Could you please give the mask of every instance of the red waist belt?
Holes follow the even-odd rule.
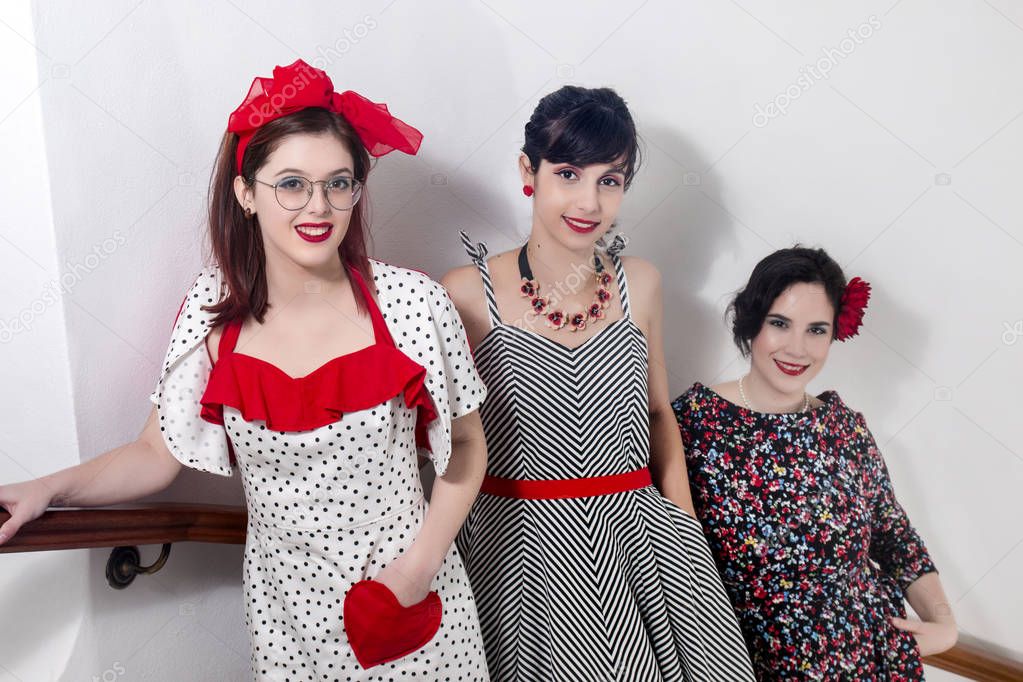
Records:
[[[481,492],[497,496],[524,499],[555,499],[588,497],[615,493],[644,488],[653,484],[648,467],[644,467],[627,473],[587,478],[543,480],[523,480],[502,478],[486,475],[481,488]]]

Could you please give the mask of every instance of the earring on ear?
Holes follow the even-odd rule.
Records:
[[[530,185],[524,185],[522,190],[524,195],[527,197],[531,197],[534,193],[534,188]]]
[[[245,206],[244,213],[246,219],[250,219],[254,216],[253,215],[251,208]]]

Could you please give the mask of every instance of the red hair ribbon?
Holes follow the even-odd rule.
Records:
[[[354,91],[335,92],[333,84],[325,72],[309,65],[301,59],[288,66],[275,66],[272,78],[255,77],[241,105],[230,115],[227,129],[239,136],[235,167],[240,174],[245,149],[255,132],[263,125],[278,118],[312,107],[319,107],[343,116],[353,127],[369,153],[376,158],[396,149],[410,155],[417,154],[423,135],[416,129],[391,115],[385,104],[372,102]]]
[[[871,285],[858,277],[854,277],[847,285],[840,302],[840,311],[838,316],[836,340],[844,341],[856,335],[860,328],[871,292]]]

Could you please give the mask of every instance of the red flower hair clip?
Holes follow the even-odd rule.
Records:
[[[835,338],[840,341],[844,341],[858,334],[871,293],[871,285],[858,277],[854,277],[847,285],[840,302],[840,310],[837,321],[837,333]]]
[[[275,66],[272,78],[255,77],[245,99],[230,116],[227,130],[240,136],[236,154],[236,167],[240,174],[245,148],[257,130],[271,121],[310,107],[319,107],[343,116],[351,124],[369,153],[376,158],[396,149],[410,155],[417,154],[423,135],[416,129],[391,115],[385,104],[373,102],[353,91],[335,92],[332,81],[324,72],[299,59],[289,66]]]

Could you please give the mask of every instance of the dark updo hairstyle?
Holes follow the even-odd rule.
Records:
[[[227,287],[227,296],[206,310],[215,313],[214,326],[251,315],[262,324],[269,305],[264,246],[256,215],[246,217],[234,194],[234,178],[240,174],[250,188],[256,173],[285,139],[293,135],[332,135],[342,143],[351,155],[354,163],[353,176],[363,186],[361,200],[353,207],[347,231],[338,249],[339,258],[344,265],[359,272],[365,281],[370,282],[372,276],[366,246],[366,229],[368,224],[366,180],[371,168],[370,156],[354,129],[345,117],[322,108],[310,107],[271,121],[258,129],[245,149],[240,173],[236,170],[235,159],[239,136],[229,131],[223,135],[211,179],[208,222],[210,246],[214,260],[220,268]],[[354,296],[358,307],[363,313],[369,309],[357,288]]]
[[[628,188],[641,163],[637,132],[632,117],[624,100],[611,88],[585,88],[577,86],[565,86],[541,99],[525,127],[525,142],[521,150],[528,157],[532,172],[536,172],[542,159],[552,163],[570,163],[581,166],[599,163],[610,163],[623,158],[621,168],[625,175],[625,188]]]
[[[832,339],[837,332],[837,321],[846,284],[846,279],[840,266],[822,248],[812,249],[797,245],[791,248],[778,250],[761,260],[755,267],[746,286],[737,294],[727,309],[732,316],[733,340],[745,358],[750,355],[752,340],[758,335],[771,308],[777,298],[792,285],[798,283],[818,283],[823,285],[834,312],[832,323]]]

